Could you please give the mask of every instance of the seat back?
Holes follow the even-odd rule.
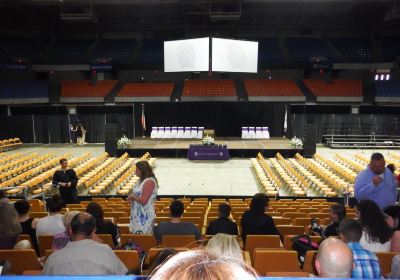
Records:
[[[156,247],[156,241],[153,235],[130,234],[121,234],[121,243],[122,245],[127,243],[130,239],[139,245],[147,252],[151,249],[150,248]]]
[[[193,235],[163,235],[162,238],[162,245],[165,247],[186,247],[194,243],[195,239],[195,236]]]
[[[103,242],[103,243],[108,245],[112,248],[114,248],[114,245],[113,240],[111,234],[97,234],[97,235]]]
[[[23,271],[30,270],[41,270],[42,268],[38,260],[35,252],[32,248],[28,250],[0,250],[0,260],[7,260],[11,264],[11,268],[9,272],[10,274],[14,274],[21,275]]]
[[[281,244],[279,235],[247,235],[246,240],[245,247],[245,251],[249,252],[251,259],[253,256],[254,250],[257,248],[280,248]]]
[[[391,272],[391,268],[392,260],[394,256],[398,255],[398,253],[396,252],[379,252],[375,253],[379,260],[381,270],[381,274],[384,276],[385,276]]]
[[[139,270],[140,266],[140,261],[138,253],[136,250],[114,250],[114,252],[116,255],[124,264],[129,270]]]
[[[265,276],[269,272],[299,272],[301,271],[299,267],[297,252],[293,251],[276,251],[259,249],[257,248],[254,252],[253,257],[254,261],[253,262],[253,267],[261,276]]]
[[[305,257],[303,267],[303,271],[311,274],[318,275],[318,273],[315,268],[315,261],[317,254],[318,251],[307,251]]]
[[[285,235],[284,238],[284,248],[287,250],[294,250],[292,249],[292,245],[293,243],[292,238],[296,236],[297,235]],[[318,236],[310,236],[312,242],[314,242],[318,244],[322,241],[322,237]]]
[[[41,256],[44,256],[46,250],[50,250],[52,249],[52,245],[54,240],[54,236],[52,235],[44,235],[36,237],[38,238],[39,248]]]
[[[276,226],[276,227],[282,236],[289,235],[297,235],[304,234],[304,227],[302,226],[296,226],[282,225],[278,225],[280,226]]]

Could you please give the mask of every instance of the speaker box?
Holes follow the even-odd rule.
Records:
[[[317,136],[317,126],[315,122],[307,122],[307,123],[304,129],[304,141],[303,145],[304,153],[304,157],[308,157],[309,158],[313,156],[316,152]]]
[[[116,124],[106,124],[105,127],[105,150],[110,156],[114,157],[116,156],[117,148],[117,128]]]

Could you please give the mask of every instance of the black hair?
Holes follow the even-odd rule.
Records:
[[[371,161],[377,161],[384,160],[384,156],[380,153],[373,153],[371,156]]]
[[[158,183],[152,168],[148,162],[149,161],[140,161],[136,163],[136,169],[137,167],[140,171],[140,180],[142,183],[145,179],[149,178],[152,178]]]
[[[183,215],[184,209],[184,205],[182,201],[178,200],[173,200],[175,201],[172,201],[169,208],[170,208],[171,217],[175,218],[179,218]]]
[[[159,252],[151,265],[148,270],[148,275],[150,275],[156,268],[162,264],[169,258],[179,252],[172,248],[165,248],[167,249],[163,249]]]
[[[262,214],[265,212],[265,208],[267,207],[269,202],[269,198],[263,193],[259,193],[255,194],[251,201],[250,207],[250,211],[251,211],[257,214]]]
[[[397,219],[398,221],[397,227],[393,230],[400,230],[400,206],[396,205],[392,205],[384,208],[384,210],[383,210],[386,215],[390,216],[394,219]]]
[[[345,219],[344,219],[340,222],[339,229],[339,233],[344,235],[344,238],[345,236],[347,242],[359,242],[362,236],[362,225],[357,220],[349,218]]]
[[[225,218],[229,217],[231,211],[231,207],[227,204],[226,203],[222,203],[220,204],[219,205],[218,209],[219,215],[220,217]]]
[[[346,209],[343,205],[339,204],[336,204],[331,206],[331,211],[337,215],[338,217],[338,222],[339,222],[346,218]]]
[[[29,202],[25,199],[20,199],[22,200],[19,200],[14,203],[14,207],[20,217],[21,216],[27,214],[29,212],[30,206]]]
[[[91,237],[91,236],[93,232],[96,228],[96,222],[95,218],[91,215],[86,213],[80,213],[76,215],[75,215],[72,220],[70,226],[72,233],[76,235],[81,234],[88,238]]]
[[[386,167],[393,173],[394,173],[396,169],[395,165],[391,163],[392,164],[388,164]]]
[[[47,203],[48,208],[50,212],[60,212],[64,206],[65,204],[58,194],[54,195],[53,195]]]
[[[60,159],[59,163],[62,164],[63,162],[68,161],[66,158],[61,158],[63,159]]]
[[[6,198],[7,196],[7,194],[5,190],[0,190],[0,199]]]
[[[99,226],[104,224],[104,213],[101,205],[95,202],[92,202],[87,205],[86,212],[90,214],[94,217],[96,221],[96,224],[99,228]]]
[[[361,200],[358,205],[357,208],[360,214],[360,222],[363,228],[366,232],[369,238],[373,242],[379,242],[383,244],[390,240],[392,235],[393,231],[386,222],[383,214],[381,210],[374,201],[370,200]]]

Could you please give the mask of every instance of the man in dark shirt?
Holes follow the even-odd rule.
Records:
[[[78,182],[78,178],[74,170],[68,168],[68,160],[64,158],[60,160],[61,170],[57,170],[53,176],[53,186],[59,187],[60,196],[65,204],[72,204],[79,203],[76,186]]]
[[[219,208],[218,210],[219,214],[219,218],[211,222],[210,223],[207,229],[206,235],[215,235],[219,233],[221,233],[233,235],[238,235],[238,228],[236,224],[229,219],[231,209],[229,205],[225,203],[221,203],[223,204],[219,204]]]
[[[187,222],[181,222],[181,217],[184,211],[184,204],[178,200],[174,200],[170,205],[171,218],[171,222],[162,222],[155,226],[153,230],[154,235],[157,241],[161,243],[163,235],[194,235],[196,240],[201,240],[201,234],[197,228],[193,223]]]

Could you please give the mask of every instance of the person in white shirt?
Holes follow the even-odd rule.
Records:
[[[65,231],[65,227],[62,220],[63,215],[61,213],[64,203],[58,195],[54,195],[47,204],[49,211],[49,216],[39,219],[35,225],[36,229],[36,236],[47,235],[54,235]]]
[[[71,237],[71,241],[62,249],[51,254],[45,263],[42,273],[44,275],[124,275],[129,271],[108,245],[99,243],[91,239],[96,230],[96,221],[94,217],[87,213],[81,213],[74,216],[68,229],[69,233]]]

